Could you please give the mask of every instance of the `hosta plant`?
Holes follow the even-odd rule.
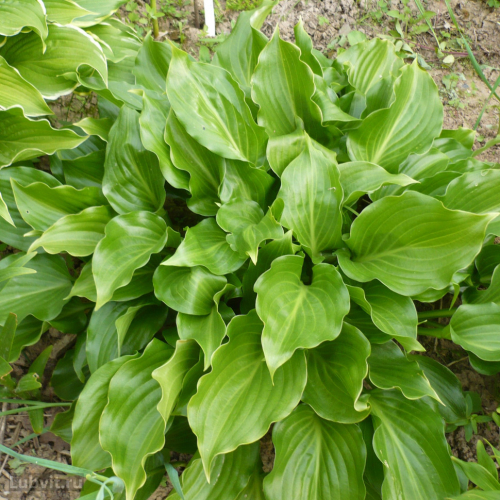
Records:
[[[218,47],[211,63],[200,63],[170,42],[138,41],[129,29],[112,20],[93,28],[65,27],[92,40],[93,51],[29,58],[31,43],[47,53],[63,27],[49,23],[47,35],[33,24],[31,33],[11,34],[0,50],[6,69],[33,93],[12,93],[0,81],[0,95],[18,99],[0,111],[0,189],[2,196],[0,239],[13,250],[0,261],[0,303],[2,384],[7,398],[41,399],[38,379],[45,365],[43,357],[31,371],[30,385],[12,378],[10,364],[50,326],[76,337],[76,343],[59,362],[50,381],[58,397],[72,405],[55,420],[52,430],[70,442],[74,472],[109,483],[100,489],[89,480],[81,493],[84,498],[148,499],[176,458],[169,452],[188,453],[188,464],[169,498],[232,500],[324,500],[497,498],[496,470],[481,451],[480,465],[492,478],[478,479],[478,469],[453,460],[444,433],[465,425],[470,435],[480,422],[499,418],[483,414],[476,395],[465,392],[450,369],[425,354],[425,336],[451,340],[467,351],[472,366],[485,375],[500,371],[500,245],[500,165],[480,161],[472,150],[474,131],[443,129],[443,109],[434,80],[415,62],[406,65],[393,44],[377,39],[356,44],[332,60],[315,50],[301,22],[295,28],[295,44],[281,39],[277,28],[269,40],[259,29],[274,4],[265,2],[259,9],[241,14],[231,35]],[[32,119],[48,112],[46,101],[75,88],[99,94],[100,119],[85,119],[64,130],[53,130],[45,119]],[[276,453],[272,470],[264,475],[258,444],[268,432]],[[69,57],[74,57],[73,70],[60,71]],[[467,494],[468,476],[479,488]]]

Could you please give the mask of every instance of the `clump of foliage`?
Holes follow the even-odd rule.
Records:
[[[261,0],[226,0],[226,9],[236,11],[245,11],[257,8],[261,4]]]
[[[498,489],[497,470],[481,450],[478,468],[451,458],[444,432],[465,425],[470,436],[480,422],[499,418],[482,414],[477,395],[465,392],[451,370],[423,353],[417,334],[448,339],[463,347],[479,373],[495,374],[500,369],[500,247],[493,242],[500,233],[500,165],[477,160],[473,151],[473,130],[443,130],[443,109],[434,80],[415,62],[406,65],[390,41],[359,41],[332,61],[315,50],[301,23],[295,27],[295,44],[281,40],[278,29],[269,41],[259,30],[274,3],[241,14],[231,35],[218,47],[211,63],[201,63],[169,42],[140,41],[128,27],[103,15],[65,26],[51,14],[55,1],[20,25],[3,16],[8,4],[0,4],[2,34],[0,97],[0,239],[15,250],[0,261],[1,382],[5,398],[23,398],[30,415],[42,409],[39,380],[50,351],[35,362],[25,380],[14,381],[10,372],[23,347],[34,344],[49,327],[77,335],[75,346],[60,360],[50,381],[58,397],[72,404],[51,429],[71,443],[72,472],[87,477],[83,498],[147,499],[168,470],[177,491],[168,498],[203,499],[396,499],[493,498],[487,490]],[[70,128],[54,129],[42,116],[51,114],[46,101],[76,90],[98,93],[100,119],[85,118]],[[258,442],[274,424],[272,438],[276,453],[273,471],[263,475]],[[178,483],[170,461],[170,451],[194,454]],[[36,9],[41,3],[18,2],[15,8]],[[467,494],[467,476],[480,488]],[[445,309],[434,306],[438,301],[453,305]]]

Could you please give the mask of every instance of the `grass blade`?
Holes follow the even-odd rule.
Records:
[[[170,463],[166,462],[165,461],[165,466],[167,473],[168,476],[171,482],[174,489],[182,500],[185,500],[180,483],[179,478],[178,472],[177,471]]]
[[[474,151],[473,155],[471,156],[475,157],[481,154],[492,147],[498,144],[500,144],[500,134],[494,138],[486,142],[485,146]]]
[[[470,47],[461,30],[453,11],[449,0],[445,0],[450,16],[456,28],[461,36],[472,64],[476,72],[481,79],[487,86],[495,97],[500,101],[500,97],[496,94],[495,90],[486,78],[479,65]]]
[[[71,406],[71,403],[43,403],[38,405],[32,405],[25,407],[8,410],[0,413],[0,417],[16,414],[26,411],[27,412],[33,411],[46,408],[53,407],[60,407]]]
[[[490,94],[486,100],[485,101],[483,105],[477,120],[473,128],[475,130],[477,130],[483,115],[490,100],[494,92],[499,87],[500,83],[500,75],[495,82],[493,86],[493,88]],[[500,135],[500,130],[499,133]]]
[[[441,48],[440,43],[434,30],[432,25],[427,17],[425,17],[425,10],[420,0],[415,0],[415,2],[423,18],[430,29],[436,41],[439,50],[441,50]]]

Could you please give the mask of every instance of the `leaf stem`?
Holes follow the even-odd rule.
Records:
[[[152,17],[154,18],[152,19],[153,29],[153,34],[155,40],[159,37],[159,28],[158,21],[157,17]],[[154,16],[156,16],[157,12],[157,9],[156,0],[151,0],[150,5]]]
[[[360,214],[357,212],[352,208],[347,205],[344,205],[343,209],[344,208],[348,210],[354,214],[355,214],[358,218]]]
[[[418,335],[431,336],[429,337],[440,338],[451,340],[451,336],[448,328],[418,328],[417,331]]]
[[[439,318],[452,317],[455,312],[456,312],[457,308],[453,308],[451,309],[443,309],[427,311],[418,312],[418,319],[419,321],[427,319],[435,318]]]

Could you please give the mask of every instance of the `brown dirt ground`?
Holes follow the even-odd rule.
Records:
[[[355,29],[364,33],[370,38],[379,34],[385,34],[394,26],[387,17],[378,23],[366,15],[377,10],[375,0],[367,0],[357,3],[352,0],[325,1],[283,0],[276,11],[264,24],[263,31],[269,36],[278,24],[282,37],[293,40],[293,25],[301,18],[317,49],[325,51],[332,40]],[[430,72],[440,89],[445,107],[445,128],[472,127],[489,92],[485,84],[477,77],[467,57],[458,57],[451,68],[442,67],[432,49],[436,44],[430,34],[424,33],[411,39],[419,44],[418,51],[432,68]],[[32,465],[19,465],[1,454],[0,459],[0,500],[71,499],[78,498],[80,486],[78,480],[69,480],[67,476]],[[490,82],[494,82],[500,72],[500,9],[489,9],[484,1],[452,0],[452,4],[462,27],[472,42],[472,48],[479,63],[490,66],[484,72]],[[461,381],[465,390],[477,391],[480,395],[485,412],[492,412],[500,403],[500,376],[487,377],[477,374],[470,366],[462,349],[446,340],[431,341],[423,339],[429,355],[448,365]],[[56,362],[73,343],[74,338],[51,329],[36,346],[28,347],[14,369],[19,373],[49,344],[56,344],[46,372],[47,383]],[[475,444],[482,436],[498,447],[500,443],[499,430],[495,424],[480,424],[478,433],[467,443],[462,428],[449,434],[448,439],[454,455],[466,460],[476,460]],[[37,456],[70,464],[69,445],[53,434],[47,433],[17,448],[18,452]],[[55,109],[60,122],[74,122],[85,116],[96,116],[95,96],[69,96],[56,102]],[[0,441],[9,447],[32,432],[28,417],[24,415],[14,415],[0,422]],[[498,134],[499,112],[498,104],[491,100],[477,132],[487,140]],[[194,54],[198,53],[203,32],[194,25],[193,9],[190,5],[187,9],[187,25],[183,30],[185,37],[184,48]],[[444,1],[429,0],[425,8],[438,14],[431,20],[436,30],[450,32],[451,24]],[[271,471],[274,455],[269,432],[261,441],[262,458],[265,472]],[[227,10],[223,1],[220,14],[222,19],[217,28],[217,33],[228,33],[238,13]],[[160,26],[162,38],[179,39],[179,32],[173,20],[162,18]],[[463,75],[454,92],[447,91],[442,79],[451,73]],[[484,160],[500,162],[500,144],[483,155]],[[168,486],[159,488],[151,498],[155,500],[165,499],[170,490]],[[45,415],[47,426],[60,409],[48,409]],[[47,388],[43,394],[49,401],[54,397],[51,388]],[[402,8],[398,1],[391,1],[388,9]],[[123,10],[119,15],[126,17]]]

